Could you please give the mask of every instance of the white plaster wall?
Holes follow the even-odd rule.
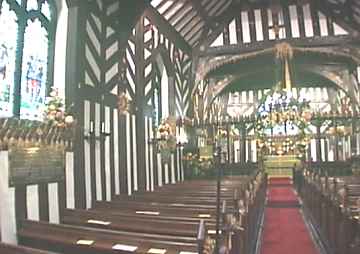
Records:
[[[0,202],[1,200],[0,207],[0,229],[1,241],[8,243],[16,244],[17,242],[16,232],[15,211],[15,193],[14,188],[9,188],[9,172],[8,155],[8,151],[0,151]]]
[[[67,31],[68,12],[68,8],[65,0],[56,0],[56,3],[58,11],[58,16],[56,33],[55,44],[54,70],[54,79],[53,83],[54,87],[58,88],[59,94],[62,98],[65,98],[65,77],[66,55]]]

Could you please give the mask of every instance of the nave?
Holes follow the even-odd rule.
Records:
[[[30,247],[60,253],[203,253],[213,253],[216,231],[219,230],[219,249],[227,249],[233,253],[248,253],[253,247],[257,226],[263,208],[266,186],[266,175],[259,173],[252,176],[241,176],[223,180],[221,187],[222,204],[220,208],[221,221],[217,222],[216,185],[215,181],[196,180],[166,187],[153,193],[139,194],[130,197],[126,196],[119,196],[110,202],[102,201],[96,203],[94,208],[89,210],[66,210],[63,217],[58,225],[28,220],[21,221],[21,226],[18,232],[19,244]],[[3,246],[5,253],[16,253],[16,248]],[[34,249],[28,253],[42,253]],[[248,198],[243,196],[247,192]]]
[[[296,191],[292,185],[292,179],[270,179],[266,206],[265,211],[265,223],[261,246],[261,254],[269,254],[276,253],[280,254],[291,253],[298,254],[302,253],[315,254],[320,254],[315,245],[305,224],[304,217],[303,219],[300,203]]]
[[[239,176],[225,177],[221,184],[221,201],[219,226],[217,226],[216,182],[208,180],[194,180],[165,187],[152,193],[117,196],[112,202],[102,201],[96,203],[94,208],[89,210],[65,209],[60,224],[23,220],[18,232],[19,246],[0,243],[0,249],[4,254],[23,253],[29,254],[62,253],[222,253],[258,253],[262,254],[283,253],[306,253],[310,254],[333,253],[344,253],[355,254],[360,250],[357,217],[356,203],[360,196],[360,177],[323,177],[312,172],[307,176],[298,175],[294,180],[290,178],[269,178],[260,172],[252,176]],[[341,201],[338,196],[343,188],[348,191]],[[338,209],[339,200],[341,208],[347,208],[346,212]],[[355,216],[352,220],[347,211],[352,212]],[[217,230],[219,231],[218,246],[216,246]],[[338,252],[326,252],[329,247]]]

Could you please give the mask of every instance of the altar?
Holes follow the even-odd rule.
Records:
[[[295,155],[282,155],[276,156],[274,155],[264,156],[264,161],[263,165],[265,172],[269,175],[267,176],[271,178],[278,177],[293,177],[293,168],[298,168],[301,162]]]

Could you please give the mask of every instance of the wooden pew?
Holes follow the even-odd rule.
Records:
[[[215,201],[216,193],[214,186],[214,181],[195,181],[190,183],[165,186],[165,188],[152,193],[136,193],[131,197],[120,196],[113,202],[96,202],[95,208],[87,211],[81,210],[66,210],[61,222],[68,225],[54,225],[41,222],[23,221],[18,233],[21,243],[31,246],[67,253],[91,254],[96,253],[126,253],[122,250],[114,250],[112,246],[119,244],[138,247],[134,253],[146,253],[150,248],[161,249],[166,249],[168,253],[194,252],[199,253],[211,253],[211,242],[207,234],[215,231],[216,205]],[[234,181],[226,180],[221,193],[224,203],[222,211],[222,223],[221,230],[222,234],[221,245],[225,245],[232,240],[231,254],[247,253],[256,237],[256,228],[265,199],[266,182],[261,175],[245,178],[237,177]],[[89,245],[85,245],[86,241],[78,241],[81,240],[90,240],[95,241]]]
[[[18,233],[20,243],[33,247],[64,253],[90,254],[109,253],[130,253],[124,249],[133,248],[135,253],[146,253],[151,249],[166,249],[168,253],[178,253],[182,251],[191,252],[197,252],[205,247],[197,244],[205,244],[206,234],[206,230],[204,230],[204,222],[202,222],[201,230],[204,231],[197,237],[189,237],[167,236],[151,234],[139,234],[130,232],[116,231],[111,231],[74,226],[49,224],[44,222],[37,222],[25,220],[21,223],[21,227]]]
[[[66,224],[83,226],[88,227],[94,227],[112,230],[154,234],[158,234],[180,236],[185,236],[196,237],[200,219],[197,219],[192,221],[184,220],[180,217],[173,219],[169,219],[165,217],[161,217],[132,216],[128,214],[117,215],[109,213],[105,213],[94,210],[89,211],[83,210],[65,210],[64,215],[62,219],[62,223]],[[210,234],[214,232],[215,228],[215,223],[207,223],[207,228],[210,232]]]
[[[326,176],[322,176],[315,174],[307,174],[304,178],[304,187],[301,193],[306,208],[311,219],[327,248],[332,250],[336,254],[345,254],[352,253],[354,249],[359,249],[360,243],[360,232],[359,228],[360,222],[359,220],[360,210],[356,203],[360,195],[360,178],[351,176],[339,177],[334,177],[330,178]]]
[[[31,248],[23,246],[0,243],[0,253],[3,254],[52,254],[52,253],[47,251],[43,251],[38,249]]]

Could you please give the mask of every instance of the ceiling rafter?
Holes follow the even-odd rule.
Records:
[[[260,41],[254,42],[250,45],[241,44],[234,46],[225,47],[217,48],[209,48],[198,56],[207,57],[212,57],[228,55],[232,55],[245,54],[264,50],[270,48],[274,48],[275,45],[284,41],[285,41],[294,47],[304,47],[308,48],[329,47],[336,47],[340,45],[349,47],[349,49],[353,48],[358,50],[358,53],[348,53],[355,58],[358,58],[360,62],[360,47],[356,47],[360,42],[360,38],[355,38],[350,35],[344,35],[340,36],[332,36],[312,38],[311,37],[301,38],[294,38],[290,39],[282,40]],[[341,51],[337,52],[340,53]]]
[[[202,34],[202,36],[200,37],[198,45],[196,49],[193,50],[196,52],[200,50],[204,50],[201,47],[208,44],[217,38],[221,32],[223,32],[225,26],[234,18],[239,14],[239,10],[241,7],[241,1],[236,2],[236,1],[231,3],[227,9],[222,15],[217,17],[217,19],[213,22],[217,23],[216,27],[212,30],[212,32],[208,37],[208,33]]]
[[[165,18],[169,12],[178,4],[177,1],[174,1],[162,14]]]
[[[173,25],[175,25],[174,23],[174,19],[175,19],[180,16],[183,17],[185,13],[184,14],[184,10],[188,7],[188,2],[189,4],[190,0],[185,0],[183,3],[183,4],[175,14],[168,19],[168,22]],[[185,12],[187,13],[190,11]],[[180,15],[181,14],[183,15]]]
[[[173,42],[181,49],[185,52],[189,54],[191,54],[192,49],[190,45],[188,43],[176,29],[168,23],[166,19],[154,8],[150,5],[145,11],[144,13],[147,18],[155,25],[158,27],[162,34],[163,34],[169,38],[174,40]]]
[[[191,3],[193,7],[195,10],[203,20],[205,23],[205,27],[203,31],[204,34],[208,33],[208,31],[212,28],[214,28],[214,25],[208,14],[206,12],[204,7],[202,6],[201,1],[197,0],[192,0]]]

